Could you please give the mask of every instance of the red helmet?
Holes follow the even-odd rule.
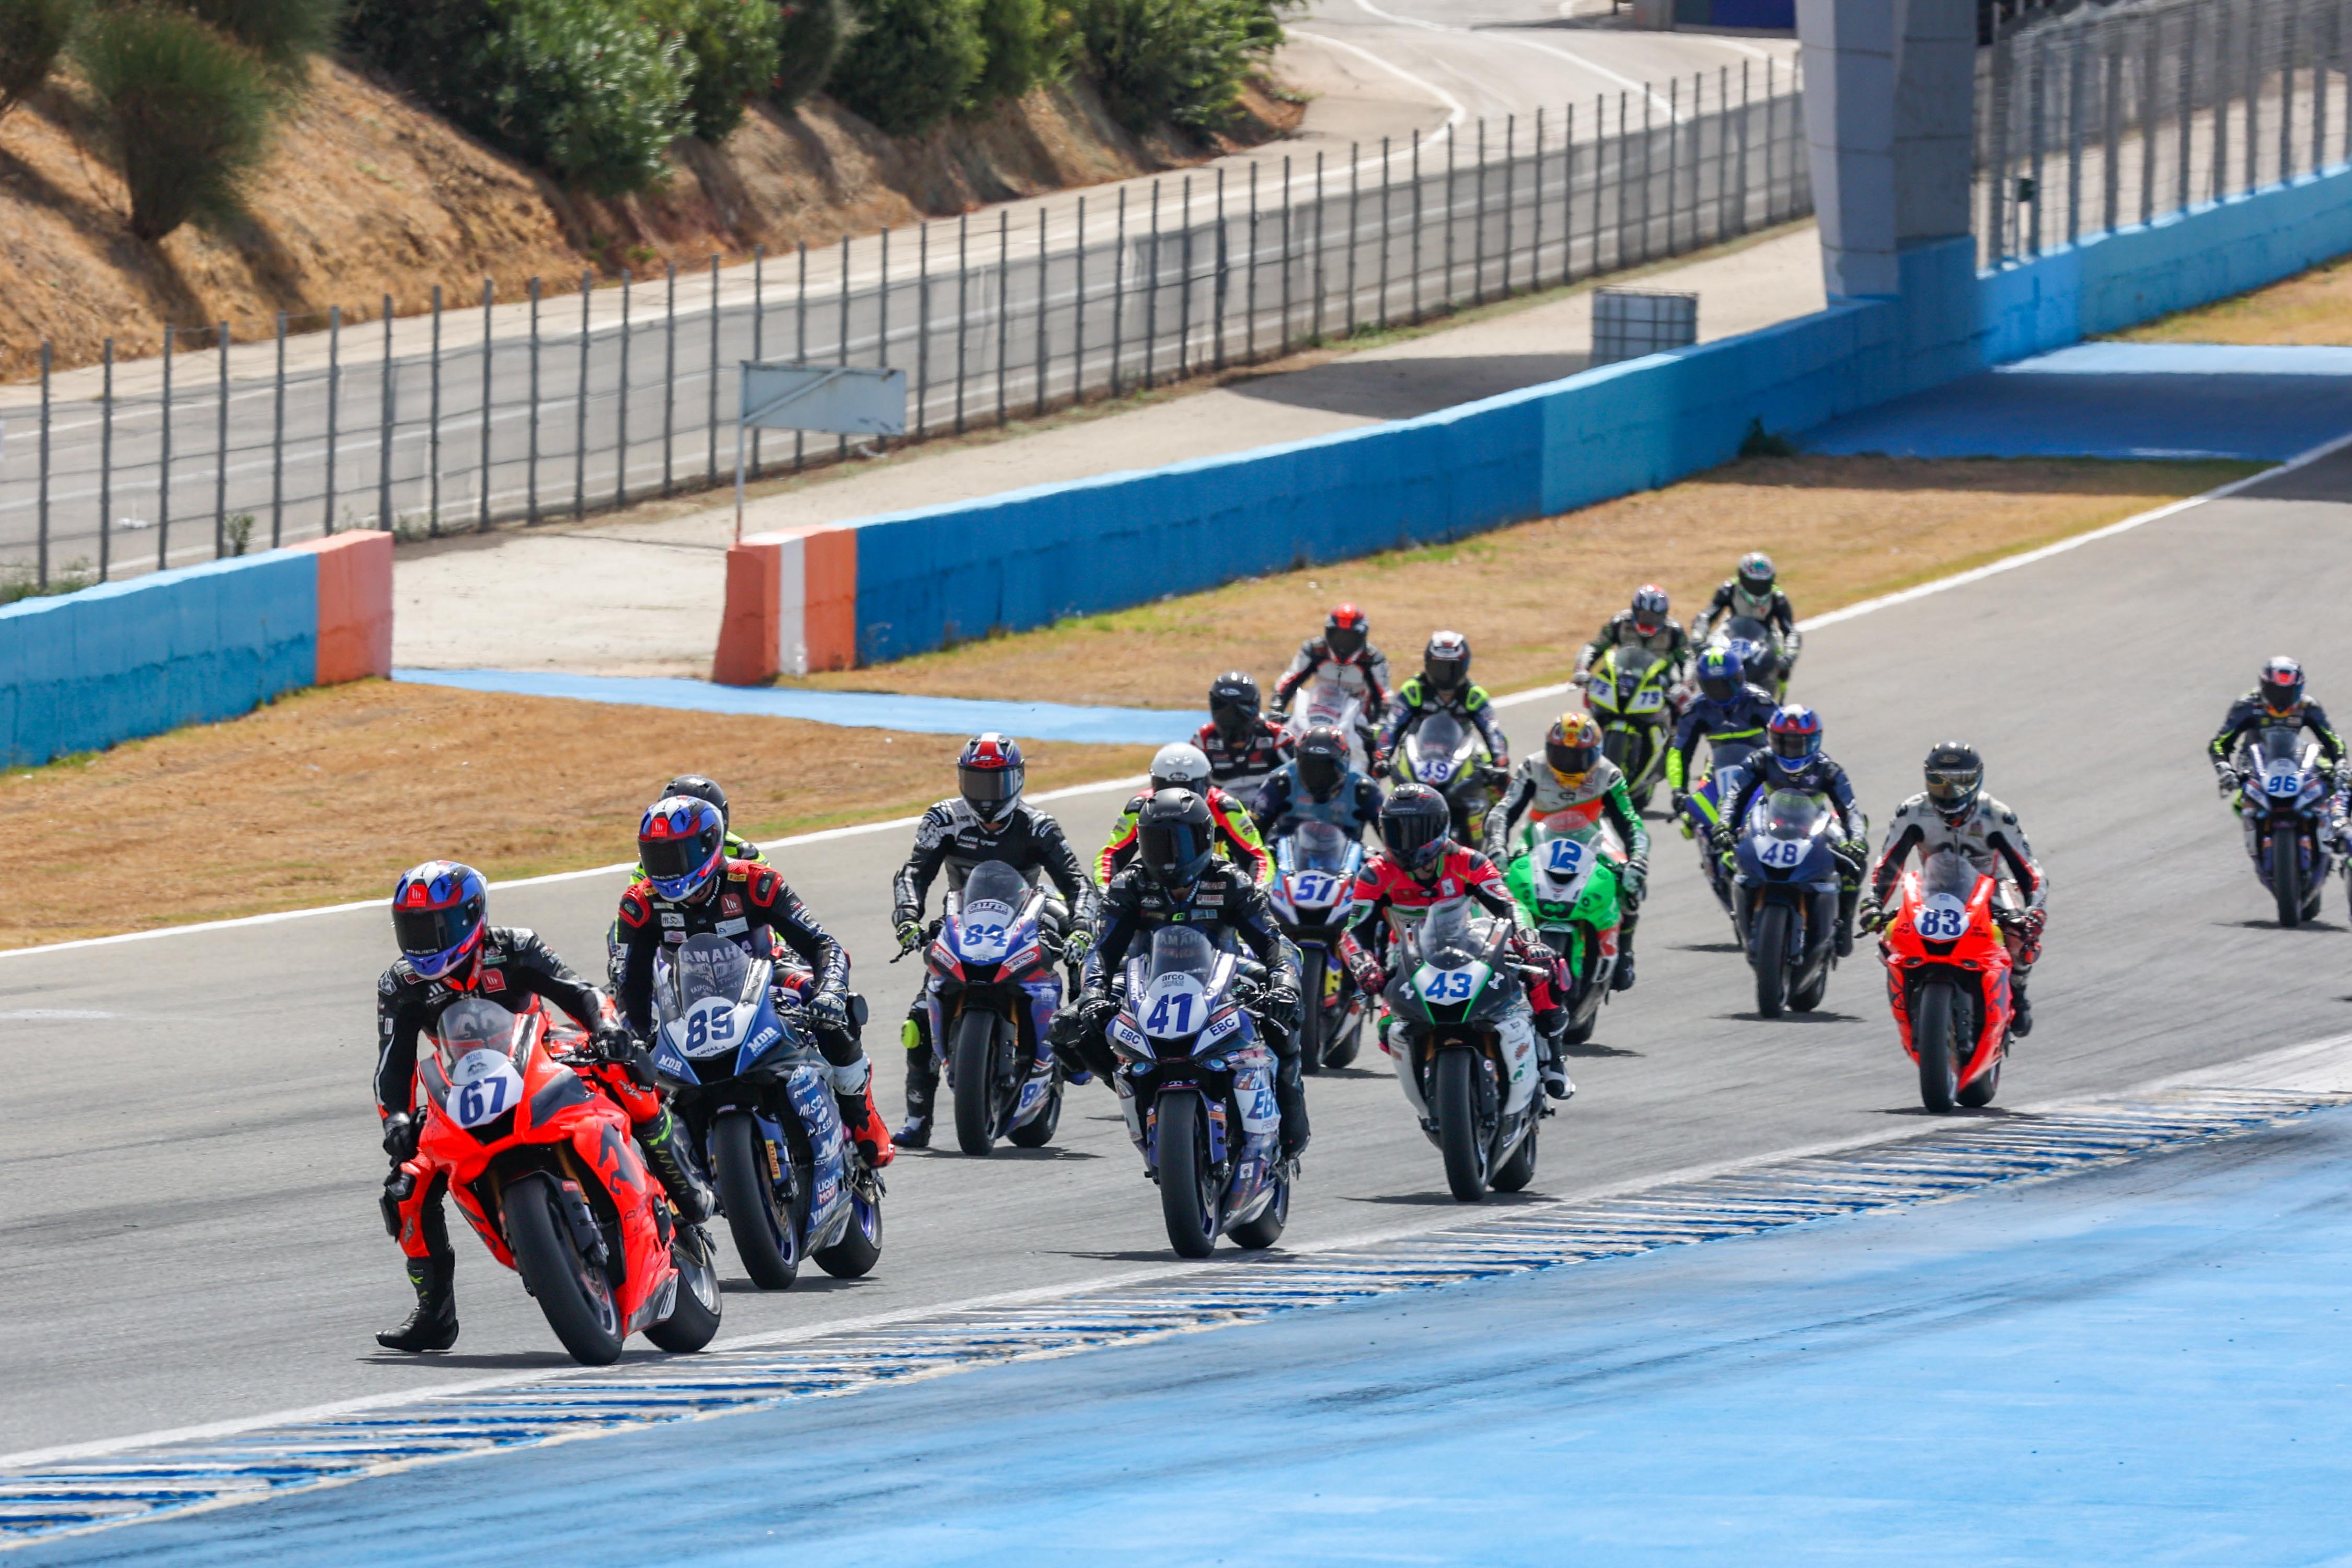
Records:
[[[1332,655],[1342,659],[1350,659],[1362,652],[1368,643],[1369,621],[1364,613],[1353,603],[1342,603],[1332,609],[1327,617],[1325,639],[1326,646]]]

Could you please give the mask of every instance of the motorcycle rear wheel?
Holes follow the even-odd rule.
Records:
[[[1920,988],[1911,1005],[1912,1037],[1916,1057],[1922,1104],[1930,1112],[1942,1113],[1953,1110],[1957,1102],[1957,1057],[1958,994],[1953,985],[1935,981]]]
[[[1506,1160],[1495,1168],[1491,1181],[1492,1190],[1502,1193],[1516,1193],[1521,1191],[1531,1182],[1536,1171],[1540,1122],[1530,1126],[1525,1138]]]
[[[748,1112],[735,1111],[721,1114],[715,1122],[710,1139],[714,1173],[730,1232],[748,1276],[763,1290],[787,1289],[796,1281],[806,1217],[802,1209],[806,1200],[796,1181],[786,1211],[780,1213],[764,1142],[757,1122]]]
[[[1000,1020],[990,1011],[975,1010],[964,1013],[957,1020],[952,1059],[953,1097],[959,1149],[967,1155],[984,1156],[992,1152],[999,1120],[996,1078],[996,1032]]]
[[[2284,836],[2274,835],[2272,841],[2272,884],[2280,926],[2289,929],[2299,925],[2304,918],[2305,892],[2302,883],[2302,869],[2299,837],[2291,834]]]
[[[1758,912],[1752,959],[1758,1013],[1768,1019],[1781,1016],[1786,1000],[1788,960],[1792,921],[1792,912],[1784,905],[1768,905]]]
[[[1449,1187],[1458,1202],[1481,1202],[1488,1188],[1487,1148],[1480,1125],[1476,1079],[1478,1060],[1470,1051],[1455,1049],[1441,1052],[1435,1065],[1433,1107],[1439,1123],[1440,1141]]]
[[[1176,1253],[1187,1258],[1206,1258],[1213,1251],[1217,1232],[1217,1195],[1202,1115],[1202,1103],[1197,1094],[1190,1091],[1164,1095],[1156,1105],[1156,1144],[1158,1182],[1167,1234]]]
[[[658,1348],[675,1353],[692,1353],[706,1347],[720,1327],[722,1298],[709,1237],[698,1226],[680,1226],[672,1239],[672,1261],[678,1273],[676,1300],[670,1316],[645,1330],[647,1339]]]
[[[1312,948],[1304,948],[1300,953],[1302,1003],[1299,1035],[1299,1068],[1303,1075],[1319,1074],[1323,1060],[1327,1021],[1324,1015],[1323,999],[1325,974],[1322,952]]]
[[[519,1272],[560,1341],[575,1360],[586,1365],[608,1365],[620,1359],[625,1337],[618,1308],[605,1273],[584,1259],[576,1247],[553,1177],[533,1171],[506,1186],[500,1204],[505,1234]]]

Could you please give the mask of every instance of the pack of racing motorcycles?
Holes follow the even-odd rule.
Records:
[[[400,955],[380,980],[376,1096],[391,1166],[381,1204],[417,1298],[414,1313],[378,1342],[401,1352],[446,1351],[457,1336],[446,1200],[524,1283],[572,1356],[606,1364],[634,1332],[671,1352],[701,1349],[720,1320],[713,1218],[723,1218],[746,1273],[761,1289],[788,1289],[804,1264],[857,1278],[880,1258],[884,1167],[946,1130],[966,1155],[1052,1141],[1069,1089],[1099,1079],[1116,1095],[1180,1255],[1207,1257],[1221,1236],[1254,1249],[1278,1240],[1309,1134],[1305,1079],[1379,1046],[1461,1201],[1531,1182],[1541,1122],[1574,1092],[1564,1059],[1635,976],[1634,937],[1651,867],[1643,810],[1660,784],[1753,971],[1759,1015],[1814,1009],[1859,928],[1877,936],[1891,1008],[1929,1110],[1990,1103],[2012,1043],[2032,1028],[2026,984],[2040,949],[2048,883],[2013,810],[1984,792],[1982,759],[1966,743],[1937,744],[1871,862],[1866,822],[1811,709],[1785,699],[1802,639],[1769,558],[1748,554],[1687,633],[1658,587],[1644,585],[1580,654],[1583,697],[1517,765],[1460,633],[1433,635],[1418,672],[1394,686],[1361,610],[1337,606],[1264,700],[1249,674],[1218,676],[1198,734],[1163,749],[1090,866],[1024,794],[1020,746],[992,732],[962,748],[956,794],[926,811],[892,887],[899,957],[919,956],[926,976],[902,1024],[908,1117],[894,1137],[877,1111],[848,955],[728,818],[728,797],[709,777],[673,778],[639,823],[639,864],[608,933],[606,988],[586,983],[530,931],[488,923],[485,879],[462,863],[432,860],[398,879],[391,910]],[[2342,749],[2292,659],[2273,658],[2210,743],[2213,764],[2284,924],[2313,917],[2330,865],[2349,847]]]

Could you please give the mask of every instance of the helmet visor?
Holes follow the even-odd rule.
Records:
[[[1322,752],[1306,752],[1297,757],[1297,773],[1300,784],[1309,796],[1318,801],[1328,800],[1340,785],[1345,771],[1342,759]]]
[[[1235,698],[1213,698],[1210,712],[1213,723],[1219,732],[1230,740],[1238,741],[1245,736],[1259,715],[1259,706],[1255,703],[1245,703]]]
[[[719,847],[719,835],[707,832],[683,837],[639,840],[640,862],[649,879],[656,883],[674,882],[700,874],[709,864]]]
[[[959,784],[961,797],[985,818],[992,819],[1022,792],[1024,769],[1008,766],[980,768],[959,765]]]
[[[479,915],[469,900],[446,909],[401,908],[394,910],[394,935],[402,953],[412,960],[435,960],[467,942],[479,926]]]
[[[1818,735],[1796,731],[1776,731],[1770,733],[1770,750],[1773,755],[1786,762],[1801,762],[1812,756],[1818,748]]]
[[[1211,854],[1208,833],[1197,824],[1179,821],[1144,825],[1139,831],[1139,856],[1148,870],[1164,885],[1179,886],[1197,879]]]
[[[1957,809],[1973,802],[1981,784],[1981,769],[1931,769],[1926,773],[1927,792],[1935,805],[1947,809]]]
[[[1698,683],[1702,695],[1708,700],[1719,702],[1728,701],[1734,694],[1734,683],[1729,678],[1703,676]]]
[[[1381,819],[1380,829],[1382,842],[1395,858],[1416,869],[1426,862],[1432,850],[1445,837],[1449,823],[1444,813],[1413,812],[1389,814]]]
[[[2259,684],[2265,704],[2273,711],[2285,711],[2299,699],[2302,688],[2300,682],[2275,682],[2265,679]]]
[[[1364,628],[1359,626],[1327,627],[1326,641],[1330,653],[1341,658],[1349,658],[1360,653],[1365,647],[1367,639]]]
[[[1450,691],[1459,688],[1466,681],[1469,665],[1467,658],[1449,658],[1431,657],[1424,659],[1424,677],[1431,685],[1441,690]]]
[[[1548,740],[1546,747],[1547,761],[1555,773],[1564,778],[1579,778],[1591,771],[1600,754],[1600,748],[1592,743],[1571,740]]]

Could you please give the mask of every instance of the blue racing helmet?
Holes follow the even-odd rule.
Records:
[[[1822,728],[1820,718],[1811,709],[1801,704],[1792,704],[1777,709],[1768,726],[1768,751],[1775,772],[1793,775],[1802,772],[1821,754]]]
[[[392,910],[396,941],[412,969],[425,980],[439,980],[448,976],[480,948],[486,930],[487,889],[481,875],[470,867],[446,859],[420,864],[402,876],[395,885]]]
[[[1739,654],[1728,648],[1716,647],[1703,653],[1697,662],[1697,679],[1703,697],[1718,701],[1727,701],[1736,694],[1744,678],[1743,663]]]
[[[711,803],[693,796],[672,795],[656,802],[642,818],[638,837],[640,865],[659,897],[673,901],[690,900],[702,891],[725,866],[725,818]]]

